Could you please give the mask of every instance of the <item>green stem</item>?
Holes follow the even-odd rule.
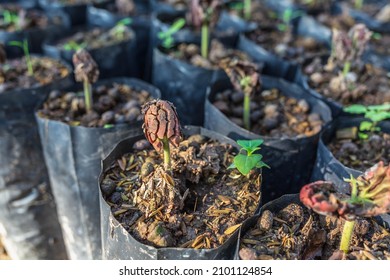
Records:
[[[162,140],[163,144],[164,158],[164,166],[166,170],[170,170],[171,168],[170,154],[170,150],[169,141],[167,137],[164,137]]]
[[[244,0],[244,16],[245,20],[250,20],[251,16],[251,0]]]
[[[343,230],[342,236],[340,244],[340,250],[341,250],[345,253],[347,253],[349,251],[349,247],[353,232],[356,221],[346,221],[344,225]]]
[[[344,64],[343,73],[343,77],[346,77],[347,75],[350,71],[351,66],[351,62],[347,62]]]
[[[364,0],[355,0],[355,9],[360,10],[362,9]]]
[[[91,86],[87,80],[84,80],[83,84],[84,88],[84,93],[85,103],[86,111],[89,112],[92,110],[93,99],[92,98]]]
[[[243,120],[245,129],[250,130],[250,96],[249,94],[245,94],[244,97],[244,103]]]
[[[201,38],[201,55],[206,59],[208,58],[208,54],[209,38],[209,31],[208,24],[203,22],[201,32],[202,33]]]
[[[27,67],[29,77],[34,75],[32,63],[28,47],[28,41],[25,39],[23,42],[23,51],[25,56]]]

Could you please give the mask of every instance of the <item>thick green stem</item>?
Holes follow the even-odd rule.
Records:
[[[83,83],[84,89],[84,93],[85,103],[86,111],[89,112],[92,110],[93,99],[92,98],[91,86],[89,82],[86,80],[85,79]]]
[[[245,94],[244,97],[244,102],[243,119],[245,129],[250,130],[250,96],[249,94]]]
[[[349,72],[350,72],[351,64],[350,62],[346,62],[344,65],[343,72],[343,77],[346,77]]]
[[[164,160],[164,166],[166,170],[170,170],[171,168],[170,154],[170,150],[169,141],[167,137],[164,137],[162,141],[163,142]]]
[[[349,247],[353,232],[356,221],[346,221],[344,225],[343,230],[342,236],[340,244],[340,250],[341,250],[345,253],[347,253],[349,251]]]
[[[244,0],[244,16],[245,20],[250,20],[251,16],[251,0]]]
[[[206,60],[208,57],[209,37],[209,31],[208,24],[203,22],[201,32],[202,33],[201,38],[201,54]]]

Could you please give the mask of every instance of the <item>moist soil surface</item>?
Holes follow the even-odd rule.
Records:
[[[34,28],[38,28],[43,29],[49,25],[47,24],[60,24],[62,19],[58,18],[54,18],[52,22],[48,18],[44,13],[38,10],[30,10],[22,9],[20,6],[11,4],[0,4],[0,31],[13,32],[24,30],[28,30]],[[9,21],[5,16],[8,12],[10,17],[17,17],[17,20],[13,20]]]
[[[24,58],[20,59],[7,60],[5,64],[0,64],[0,94],[10,90],[30,88],[48,84],[54,81],[59,80],[69,75],[69,70],[62,64],[58,61],[47,57],[31,57],[31,61],[33,69],[33,75],[28,75],[28,71],[26,61]]]
[[[50,94],[48,99],[43,105],[42,109],[37,112],[40,117],[63,122],[73,126],[96,127],[110,127],[113,125],[128,124],[132,124],[138,121],[142,120],[141,109],[142,105],[151,100],[151,94],[144,90],[138,90],[124,84],[114,83],[110,85],[104,85],[93,88],[93,109],[90,113],[86,113],[84,95],[83,91],[77,92],[62,92],[54,89]]]
[[[94,28],[90,30],[86,31],[80,31],[69,37],[62,39],[56,43],[56,46],[65,50],[72,50],[74,51],[81,47],[84,47],[90,50],[115,45],[132,39],[132,33],[126,26],[120,36],[116,32],[115,28],[108,30],[101,28]]]
[[[260,200],[261,175],[256,171],[252,170],[248,176],[243,176],[235,169],[228,169],[233,160],[235,153],[231,145],[223,144],[200,135],[192,135],[181,142],[178,148],[171,147],[171,153],[172,167],[171,171],[164,171],[161,166],[162,162],[161,155],[154,150],[146,140],[141,140],[134,145],[134,153],[126,154],[115,162],[110,169],[105,172],[101,186],[102,192],[111,209],[114,216],[133,237],[142,243],[158,247],[205,248],[216,248],[228,239],[244,220],[254,214]]]
[[[250,61],[250,58],[244,53],[238,50],[225,48],[221,43],[216,40],[212,40],[210,48],[209,55],[207,59],[202,57],[199,45],[182,43],[175,47],[170,49],[162,49],[163,52],[176,59],[181,60],[198,67],[215,70],[220,68],[219,65],[222,59],[227,58],[236,58],[239,60]]]
[[[279,138],[282,137],[309,137],[318,133],[321,129],[323,123],[319,114],[311,112],[309,103],[303,99],[299,100],[285,96],[277,89],[263,90],[259,93],[252,95],[250,104],[251,112],[251,132],[256,134]],[[223,113],[234,123],[243,128],[243,104],[244,94],[230,89],[217,93],[213,105],[219,109]]]
[[[358,219],[355,227],[350,246],[350,251],[347,255],[338,250],[344,221],[333,217],[327,217],[319,215],[295,203],[291,203],[280,211],[275,213],[265,210],[254,226],[247,231],[241,239],[239,255],[241,259],[287,259],[291,260],[328,259],[373,260],[377,259],[386,260],[390,260],[390,231],[372,219]]]
[[[331,142],[327,145],[332,153],[343,165],[363,172],[380,161],[384,161],[384,164],[389,164],[390,156],[390,134],[384,132],[380,132],[372,135],[366,140],[357,137],[353,139],[338,139],[337,136],[333,138]]]
[[[259,28],[245,35],[258,45],[284,59],[304,65],[305,65],[315,57],[325,55],[329,53],[328,47],[316,41],[312,38],[299,36],[293,34],[292,26],[284,23],[280,17],[278,17],[276,13],[266,8],[263,4],[256,2],[254,4],[252,16],[251,20],[258,24]]]
[[[353,67],[351,71],[344,77],[342,74],[342,69],[333,66],[329,67],[323,63],[320,58],[315,58],[312,63],[304,68],[304,73],[309,77],[308,80],[310,87],[314,89],[323,96],[331,99],[345,106],[354,104],[371,105],[378,105],[386,102],[390,102],[390,80],[385,70],[377,68],[370,64],[365,64],[357,67]]]

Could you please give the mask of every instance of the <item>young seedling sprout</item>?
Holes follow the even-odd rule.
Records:
[[[144,116],[144,122],[143,127],[144,133],[149,142],[151,143],[157,152],[163,151],[164,159],[164,166],[166,171],[171,170],[170,143],[177,148],[182,139],[181,129],[176,110],[172,103],[162,100],[154,100],[145,104],[142,108],[142,112]]]
[[[332,53],[328,65],[330,65],[335,61],[336,65],[342,68],[342,74],[344,78],[347,76],[350,71],[353,64],[359,64],[363,53],[364,52],[373,32],[368,30],[364,24],[358,24],[352,27],[348,33],[334,29],[332,33]]]
[[[244,0],[244,19],[246,20],[250,20],[251,18],[252,1],[250,0]]]
[[[362,9],[364,2],[364,0],[354,0],[354,3],[355,9],[360,10]]]
[[[26,16],[26,10],[22,9],[20,9],[17,13],[13,11],[7,10],[3,10],[2,13],[3,19],[2,19],[4,24],[7,25],[14,25],[14,26],[17,32],[23,29],[27,24],[28,20]]]
[[[12,41],[8,43],[11,46],[15,46],[21,48],[23,51],[27,66],[28,74],[29,76],[33,76],[34,74],[32,62],[30,55],[28,43],[28,41],[29,40],[25,39],[22,41]]]
[[[245,129],[250,130],[250,101],[251,97],[254,93],[259,91],[261,86],[261,81],[259,71],[257,65],[250,62],[235,59],[231,59],[227,58],[229,59],[222,60],[220,64],[221,68],[225,71],[234,87],[238,91],[244,93],[244,100],[243,121]]]
[[[359,131],[358,135],[360,139],[368,139],[370,133],[374,133],[381,130],[377,123],[390,118],[390,103],[384,103],[386,104],[378,105],[367,106],[356,104],[346,107],[343,111],[354,114],[364,114],[364,117],[371,121],[362,121],[359,126]]]
[[[193,26],[197,28],[197,29],[201,28],[201,55],[207,59],[208,57],[209,49],[208,51],[209,46],[210,28],[214,27],[218,21],[219,17],[220,8],[222,4],[221,0],[191,0],[190,12],[190,16]]]
[[[95,83],[98,79],[99,75],[99,71],[98,67],[96,63],[88,52],[84,49],[80,49],[74,53],[72,60],[73,60],[74,68],[75,80],[79,82],[83,82],[84,90],[85,106],[87,112],[91,112],[93,104],[92,89],[91,84]]]
[[[318,181],[307,185],[302,188],[300,192],[300,200],[306,206],[319,214],[339,217],[346,220],[343,230],[340,245],[340,249],[346,254],[349,250],[350,243],[357,217],[372,217],[390,212],[390,166],[385,166],[383,162],[379,162],[356,179],[351,176],[350,179],[345,179],[349,184],[351,188],[351,193],[349,197],[336,192],[334,183],[326,181]]]
[[[111,33],[112,31],[115,37],[116,36],[119,40],[123,40],[125,32],[129,30],[128,26],[131,25],[133,20],[131,18],[127,17],[117,22],[115,26],[111,29]]]
[[[245,176],[248,175],[251,170],[255,168],[260,168],[264,167],[271,168],[267,164],[262,161],[263,156],[255,152],[261,149],[260,145],[265,141],[261,139],[255,140],[238,140],[237,143],[241,148],[239,153],[234,157],[234,161],[228,168],[237,168],[238,171]],[[245,154],[240,152],[245,151]]]
[[[179,19],[177,19],[166,31],[160,32],[158,33],[158,37],[161,41],[162,39],[162,45],[163,47],[168,49],[172,47],[174,43],[174,40],[173,35],[176,33],[185,26],[185,19],[181,18]]]

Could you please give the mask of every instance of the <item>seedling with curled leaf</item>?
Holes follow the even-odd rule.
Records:
[[[157,152],[163,151],[164,159],[164,164],[165,170],[170,170],[171,166],[170,153],[170,143],[177,148],[182,139],[182,135],[180,125],[176,111],[176,110],[172,103],[164,100],[154,100],[145,104],[142,108],[142,112],[144,116],[144,122],[143,127],[144,133],[149,142],[151,143]]]
[[[209,51],[208,49],[209,45],[210,29],[215,26],[218,21],[220,13],[220,9],[222,5],[222,0],[191,0],[190,10],[190,14],[189,16],[191,20],[193,26],[198,29],[201,29],[201,53],[204,58],[208,58]]]
[[[374,133],[381,130],[377,123],[390,118],[390,103],[384,103],[386,104],[378,105],[366,106],[357,104],[346,107],[343,111],[354,114],[364,114],[364,117],[371,121],[362,121],[359,126],[359,131],[358,135],[360,139],[368,139],[369,134]]]
[[[366,48],[369,41],[372,35],[372,32],[368,30],[364,24],[357,24],[350,29],[348,33],[334,29],[332,33],[332,52],[330,57],[328,61],[328,66],[331,68],[334,62],[337,66],[343,69],[342,72],[344,79],[355,64],[357,65],[361,62],[361,57]]]
[[[350,179],[345,179],[349,184],[351,188],[351,193],[349,197],[336,192],[336,188],[332,182],[324,181],[318,181],[304,186],[300,192],[300,201],[309,208],[322,215],[335,216],[346,220],[343,231],[339,249],[346,253],[349,251],[349,247],[353,231],[357,217],[373,217],[390,212],[390,166],[385,166],[383,162],[379,162],[356,179],[351,176]]]
[[[74,68],[75,80],[79,82],[83,82],[84,91],[85,105],[87,112],[92,112],[93,101],[92,92],[92,88],[91,84],[97,81],[100,73],[98,67],[96,63],[88,52],[84,49],[79,49],[73,56],[72,61],[73,59]]]
[[[27,39],[22,40],[24,41],[12,41],[8,43],[11,46],[15,46],[20,48],[23,50],[25,59],[26,61],[28,73],[29,76],[33,76],[34,74],[32,62],[31,58]]]
[[[237,168],[240,173],[247,176],[252,169],[265,167],[270,168],[267,164],[262,161],[263,156],[260,154],[255,152],[261,149],[260,145],[265,141],[261,139],[255,140],[238,140],[237,143],[241,147],[240,153],[235,156],[233,163],[228,168]],[[241,153],[243,150],[246,153]]]
[[[132,18],[128,17],[126,18],[124,18],[117,22],[115,26],[112,28],[110,32],[112,32],[116,38],[117,37],[119,40],[123,40],[125,32],[128,31],[128,26],[132,24],[133,21]]]
[[[185,26],[185,19],[181,18],[178,18],[166,31],[162,31],[158,33],[158,38],[162,40],[162,45],[163,47],[168,49],[172,47],[174,43],[173,35],[176,33]]]
[[[248,61],[242,61],[242,60],[226,58],[220,62],[220,67],[225,71],[234,87],[238,91],[244,93],[244,101],[243,120],[245,129],[250,130],[250,99],[252,95],[260,90],[261,85],[261,81],[259,71],[259,67],[255,64]]]

